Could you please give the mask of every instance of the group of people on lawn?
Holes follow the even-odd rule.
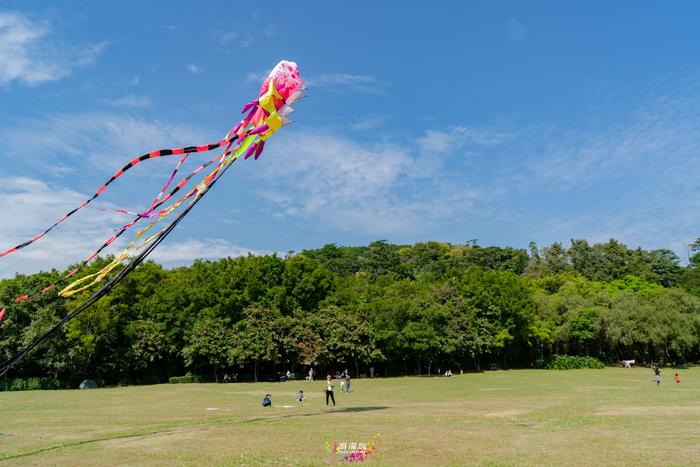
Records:
[[[334,394],[334,379],[329,373],[323,383],[323,392],[325,393],[326,405],[330,405],[331,401],[334,407],[336,404]],[[334,378],[340,381],[340,391],[350,393],[351,377],[347,369],[345,369],[342,373],[337,372]],[[263,407],[271,407],[271,394],[266,394],[263,400]],[[302,389],[296,394],[296,400],[299,402],[304,402],[306,398]],[[305,380],[312,381],[315,373],[313,368],[310,368],[308,376]],[[289,379],[288,377],[285,381]]]

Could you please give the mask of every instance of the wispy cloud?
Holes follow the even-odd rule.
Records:
[[[102,55],[105,50],[107,46],[107,42],[102,42],[80,50],[76,51],[78,59],[77,63],[82,66],[86,66],[93,65],[96,61],[98,57]]]
[[[537,141],[521,140],[523,148],[527,150],[532,171],[537,174],[547,183],[570,186],[574,184],[579,187],[604,179],[623,178],[633,174],[656,179],[664,177],[688,184],[687,174],[700,168],[700,160],[696,157],[700,143],[700,116],[696,113],[700,102],[700,83],[681,86],[671,92],[642,100],[633,105],[617,108],[613,118],[603,119],[591,119],[574,128],[567,128],[553,123],[530,132]]]
[[[231,31],[221,32],[216,34],[216,39],[220,46],[227,46],[232,44],[238,36],[237,32]]]
[[[195,74],[199,74],[204,72],[204,69],[198,65],[194,64],[189,64],[185,67],[190,73]]]
[[[27,274],[54,268],[63,269],[84,259],[114,233],[114,229],[131,219],[110,210],[111,204],[106,204],[102,210],[86,209],[78,213],[36,243],[0,259],[0,278],[10,277],[17,273]],[[0,178],[0,212],[3,218],[13,221],[0,223],[0,249],[4,250],[22,242],[42,231],[59,217],[87,199],[87,195],[67,188],[48,184],[29,177]],[[228,240],[214,238],[200,239],[185,238],[179,241],[166,241],[148,257],[168,267],[188,264],[197,259],[213,259],[272,253],[265,251],[258,251],[232,244]],[[122,239],[106,250],[105,254],[118,252],[132,236],[127,233]]]
[[[5,158],[50,166],[56,163],[78,165],[84,170],[86,166],[103,169],[105,165],[113,168],[135,156],[159,148],[172,147],[179,144],[190,145],[194,142],[205,142],[214,136],[194,126],[140,118],[117,114],[96,112],[77,114],[56,114],[38,118],[19,121],[13,126],[0,129],[0,138],[4,142],[5,150],[0,159]]]
[[[311,220],[321,228],[329,228],[371,235],[407,235],[423,232],[448,218],[458,210],[469,211],[484,195],[480,190],[451,182],[443,167],[433,159],[422,157],[415,142],[404,145],[381,143],[357,144],[343,136],[314,132],[288,135],[284,147],[273,147],[265,157],[274,160],[274,164],[265,164],[257,176],[263,179],[258,194],[277,207],[279,216],[300,216]]]
[[[106,239],[113,234],[110,225],[114,225],[123,220],[121,216],[110,211],[86,210],[79,213],[36,243],[0,259],[0,277],[8,277],[18,273],[30,273],[53,268],[64,268],[85,258]],[[41,181],[28,177],[0,178],[0,212],[4,221],[0,223],[0,249],[4,250],[25,241],[47,228],[58,218],[87,199],[87,195],[64,187],[49,185]]]
[[[335,90],[344,92],[351,91],[361,93],[377,94],[382,92],[382,89],[375,77],[371,75],[366,75],[344,74],[345,73],[334,74],[306,75],[302,73],[306,86],[312,88],[318,88],[331,91]],[[250,72],[247,76],[247,81],[252,82],[260,82],[268,76],[271,70]]]
[[[216,259],[228,257],[235,257],[251,255],[260,255],[272,253],[258,251],[236,245],[224,239],[210,238],[205,239],[187,239],[175,242],[170,242],[166,241],[157,248],[149,258],[167,267],[171,267],[190,263],[196,259]]]
[[[253,72],[249,72],[246,77],[247,82],[262,83],[266,77],[270,74],[271,70],[270,68],[269,70]]]
[[[383,116],[379,115],[368,115],[358,119],[350,125],[352,129],[358,131],[362,131],[366,130],[375,129],[381,126],[385,122],[387,118]]]
[[[239,43],[239,47],[243,49],[251,47],[253,45],[254,41],[253,35],[249,34],[251,33],[246,33]]]
[[[152,103],[151,99],[147,96],[126,95],[119,98],[111,99],[103,99],[104,102],[112,106],[122,108],[141,108],[150,107]]]
[[[96,59],[103,53],[106,47],[106,43],[101,43],[81,48],[73,46],[62,46],[55,41],[49,39],[52,28],[51,23],[47,20],[41,20],[16,12],[0,12],[0,85],[8,85],[15,82],[30,86],[38,85],[50,81],[58,80],[67,76],[77,67],[88,66],[94,64]]]
[[[380,94],[382,91],[382,87],[376,78],[372,75],[366,75],[339,73],[329,74],[311,75],[305,78],[306,85],[310,88],[317,88],[329,91],[345,92],[350,91],[359,93],[374,94]]]
[[[454,151],[466,143],[470,143],[482,146],[488,146],[501,144],[508,140],[511,136],[505,132],[473,127],[461,126],[454,126],[443,130],[427,130],[424,136],[420,137],[417,141],[421,150],[425,153],[439,154]]]
[[[493,157],[497,160],[510,160],[509,164],[501,166],[493,181],[507,192],[507,199],[527,198],[550,208],[532,211],[527,219],[518,219],[514,230],[528,230],[531,238],[551,242],[583,237],[593,241],[606,241],[613,237],[635,247],[653,248],[672,247],[680,255],[684,254],[683,244],[693,240],[700,235],[694,213],[700,208],[696,179],[691,175],[700,172],[700,117],[697,112],[700,102],[700,80],[688,79],[664,88],[658,85],[646,96],[633,101],[611,103],[612,109],[596,109],[595,114],[578,117],[575,127],[562,122],[541,123],[513,132]]]
[[[368,75],[362,75],[344,74],[324,74],[312,77],[308,79],[308,84],[311,86],[321,87],[326,86],[344,86],[374,83],[376,80],[375,76]]]

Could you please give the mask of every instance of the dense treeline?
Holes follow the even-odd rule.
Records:
[[[323,372],[347,367],[358,374],[373,366],[378,374],[426,373],[441,368],[529,367],[554,354],[593,356],[609,362],[635,358],[640,361],[678,362],[697,359],[700,353],[700,280],[700,252],[683,268],[672,250],[633,250],[614,240],[590,246],[585,240],[573,240],[568,248],[559,243],[540,249],[532,243],[529,250],[431,242],[407,246],[378,241],[364,247],[341,247],[330,245],[282,258],[275,256],[254,256],[195,262],[192,266],[166,270],[151,261],[140,266],[105,297],[13,369],[9,377],[52,377],[71,384],[87,376],[108,384],[163,381],[186,372],[219,378],[224,370],[258,379],[286,369],[302,373],[312,366]],[[68,301],[21,302],[12,308],[0,327],[0,357],[4,360],[71,311],[89,292]],[[0,303],[8,303],[18,295],[47,286],[62,275],[58,270],[0,281]],[[97,270],[108,258],[94,263],[84,274]]]

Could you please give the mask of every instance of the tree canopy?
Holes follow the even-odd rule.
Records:
[[[685,268],[671,250],[634,250],[615,240],[591,245],[583,239],[573,239],[568,247],[558,243],[540,248],[532,242],[528,249],[433,242],[399,246],[382,240],[358,247],[330,245],[281,258],[275,255],[226,258],[215,261],[196,261],[190,266],[168,270],[152,262],[145,262],[104,297],[11,371],[13,377],[48,376],[71,384],[90,376],[105,384],[157,382],[189,372],[218,379],[227,370],[258,380],[287,370],[306,372],[310,366],[325,371],[349,368],[358,375],[374,365],[380,374],[428,373],[436,368],[479,369],[489,365],[527,367],[552,354],[591,356],[610,362],[626,359],[669,362],[698,359],[700,348],[700,272],[696,269],[699,253],[694,254]],[[88,292],[68,300],[27,302],[16,304],[0,326],[0,358],[5,359],[68,314]],[[60,270],[0,280],[0,302],[7,303],[23,291],[45,287],[60,276]],[[103,258],[81,273],[90,273],[112,258]],[[700,252],[700,239],[690,250]]]

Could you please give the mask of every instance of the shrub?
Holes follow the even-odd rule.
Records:
[[[187,376],[182,376],[170,377],[169,379],[169,383],[173,384],[184,383],[195,383],[202,382],[202,378],[198,376],[194,375],[185,375]]]
[[[19,378],[0,380],[0,391],[18,391],[35,390],[58,389],[62,387],[60,381],[52,378],[40,378],[34,377],[32,378]]]
[[[544,368],[558,370],[565,370],[589,368],[596,369],[601,369],[605,367],[601,361],[593,357],[570,356],[566,355],[553,355]]]

